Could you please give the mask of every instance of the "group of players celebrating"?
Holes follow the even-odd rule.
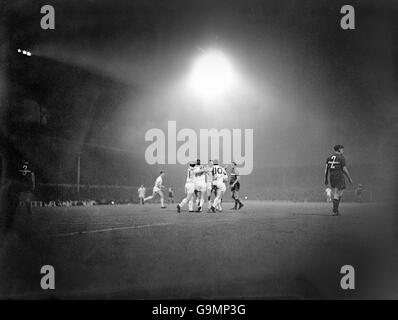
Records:
[[[202,212],[205,201],[205,194],[207,197],[207,204],[208,212],[223,212],[222,203],[223,197],[226,191],[226,185],[228,182],[228,176],[226,168],[220,165],[217,160],[209,160],[208,165],[202,165],[199,159],[194,162],[189,163],[187,170],[187,176],[185,186],[186,197],[176,206],[179,213],[186,204],[189,212],[194,212],[194,203],[197,204],[196,212]],[[352,179],[346,166],[346,162],[343,154],[345,148],[341,145],[334,145],[334,153],[327,158],[325,170],[325,185],[329,185],[329,177],[332,192],[333,204],[332,215],[339,216],[339,206],[345,187],[345,175],[352,185]],[[236,162],[231,164],[229,183],[232,196],[235,203],[233,210],[239,210],[244,206],[239,198],[240,182],[239,172],[236,167]],[[161,207],[165,208],[164,201],[162,181],[164,174],[162,170],[159,177],[156,180],[152,195],[144,199],[144,202],[153,198],[155,194],[159,194],[161,198]]]
[[[185,186],[185,198],[177,206],[177,210],[180,214],[182,208],[188,204],[188,212],[202,212],[206,200],[207,202],[207,212],[223,212],[222,203],[223,197],[227,189],[228,177],[227,169],[219,164],[218,160],[209,160],[209,164],[202,165],[200,159],[197,160],[189,163],[187,170],[187,176]],[[230,168],[230,175],[229,184],[232,196],[235,204],[232,210],[239,210],[245,205],[239,200],[240,181],[239,172],[234,161]],[[166,208],[164,203],[163,184],[163,178],[165,174],[162,170],[155,182],[152,195],[142,199],[142,203],[152,199],[157,193],[160,197],[161,208]],[[196,203],[197,208],[194,211],[194,203]]]
[[[226,168],[218,164],[218,160],[209,160],[208,165],[202,165],[199,159],[195,162],[191,162],[188,167],[185,188],[186,197],[177,206],[177,211],[180,212],[185,205],[188,205],[189,212],[194,212],[193,206],[195,201],[197,204],[197,208],[196,212],[202,212],[205,200],[205,193],[207,196],[207,212],[211,212],[215,213],[217,211],[222,212],[222,200],[226,190],[226,183],[228,183],[228,176]],[[231,189],[232,197],[235,201],[235,205],[232,209],[237,210],[241,209],[243,205],[239,198],[240,180],[238,171],[236,167],[236,163],[233,162],[231,166],[230,179],[229,183]],[[212,202],[212,195],[214,195],[214,198]]]

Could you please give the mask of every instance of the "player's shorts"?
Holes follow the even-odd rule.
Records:
[[[195,184],[192,182],[187,182],[185,185],[185,190],[186,194],[193,194],[195,190]]]
[[[199,181],[195,183],[195,190],[202,192],[202,193],[206,191],[207,187],[206,184],[207,183],[203,181]]]
[[[217,189],[218,190],[222,191],[223,192],[227,191],[226,190],[226,186],[224,182],[220,181],[221,182],[216,181],[214,182],[213,183],[213,187],[214,185]]]
[[[340,175],[332,175],[330,176],[330,180],[331,188],[336,188],[340,190],[344,190],[346,187],[344,176],[339,174]]]
[[[231,191],[234,192],[238,192],[240,189],[240,182],[237,182],[232,188],[232,183],[231,186]]]
[[[155,186],[153,189],[153,193],[158,193],[162,190],[161,189]]]

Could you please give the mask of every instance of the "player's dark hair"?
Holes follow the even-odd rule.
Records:
[[[337,145],[335,145],[334,148],[335,151],[339,151],[344,148],[344,146],[339,144]]]
[[[160,173],[161,174],[163,174],[165,172],[161,170]]]

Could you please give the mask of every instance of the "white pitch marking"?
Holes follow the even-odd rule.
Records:
[[[56,234],[55,236],[59,237],[63,237],[77,235],[93,233],[98,233],[112,231],[122,230],[133,229],[137,229],[151,227],[162,226],[167,225],[171,225],[171,223],[160,223],[156,224],[136,225],[135,226],[121,227],[110,228],[93,230],[82,231],[66,233]]]

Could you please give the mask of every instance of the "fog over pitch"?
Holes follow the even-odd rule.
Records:
[[[168,120],[177,122],[177,131],[187,127],[199,133],[200,129],[225,128],[254,129],[253,174],[266,167],[322,166],[334,143],[345,145],[348,164],[374,164],[391,185],[395,172],[394,160],[397,111],[397,23],[393,18],[398,11],[395,5],[382,7],[367,0],[356,5],[356,30],[343,30],[339,27],[341,2],[313,1],[223,1],[215,3],[198,1],[163,3],[148,1],[118,1],[97,2],[55,1],[56,17],[56,32],[41,32],[34,12],[39,12],[37,4],[21,1],[14,9],[12,4],[7,8],[10,13],[9,29],[11,39],[30,48],[38,57],[82,68],[127,86],[128,89],[103,102],[96,96],[81,103],[79,112],[86,118],[86,125],[72,127],[81,141],[130,151],[148,174],[156,171],[145,162],[144,155],[148,144],[145,140],[145,132],[154,127],[166,132]],[[238,87],[220,101],[209,103],[190,96],[185,89],[185,82],[194,61],[201,51],[213,48],[221,50],[230,60],[240,78]],[[90,95],[92,90],[85,85],[71,97]],[[182,172],[179,166],[168,169],[175,173]],[[11,22],[13,15],[20,17]],[[61,103],[67,108],[68,100]]]

